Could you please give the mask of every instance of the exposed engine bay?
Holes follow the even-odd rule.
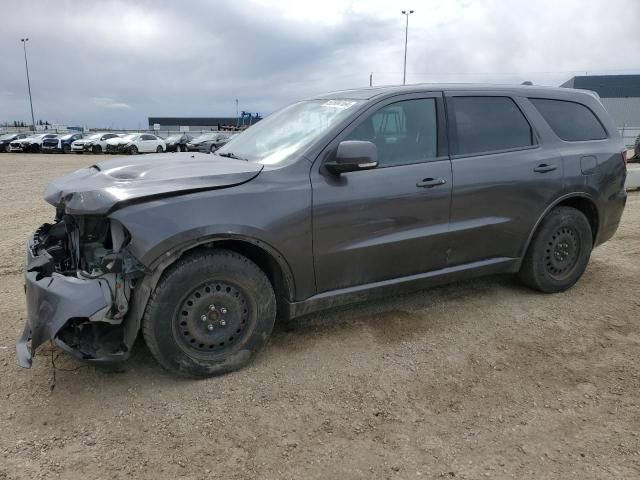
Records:
[[[51,338],[60,346],[79,358],[87,360],[99,358],[114,359],[127,354],[127,347],[123,340],[123,321],[129,310],[132,293],[138,279],[144,275],[144,268],[124,249],[129,240],[129,234],[119,222],[101,215],[68,215],[59,210],[54,223],[44,224],[36,230],[29,244],[25,287],[29,301],[37,301],[40,306],[37,318],[30,318],[28,339],[31,343],[31,354],[43,342]],[[67,298],[65,292],[70,289],[76,294]],[[84,295],[78,295],[78,290],[84,290]],[[48,317],[47,325],[41,324]]]

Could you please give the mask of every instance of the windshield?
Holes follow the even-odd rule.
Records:
[[[305,101],[293,104],[271,115],[230,140],[225,146],[218,150],[217,154],[231,156],[265,164],[278,164],[294,153],[308,146],[334,125],[348,116],[361,101],[341,99],[333,100],[321,100]]]
[[[126,141],[131,141],[138,137],[140,135],[138,134],[128,134],[121,137],[114,137],[114,139],[118,139]]]
[[[211,132],[213,133],[208,133],[202,134],[196,137],[193,141],[196,142],[201,142],[209,140],[213,140],[218,137],[218,133],[216,132]]]
[[[5,134],[0,136],[0,140],[7,140],[12,138],[17,134],[11,133],[7,134]]]
[[[86,138],[86,140],[93,140],[101,138],[102,134],[93,134]]]
[[[172,142],[179,141],[182,137],[182,135],[171,135],[164,140],[167,142]]]

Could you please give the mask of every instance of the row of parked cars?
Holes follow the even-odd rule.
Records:
[[[99,132],[86,134],[78,133],[65,133],[61,134],[47,133],[11,133],[0,136],[0,152],[61,153],[113,153],[132,154],[156,152],[156,153],[182,151],[197,151],[207,153],[213,152],[229,141],[234,132],[212,131],[195,136],[185,133],[178,133],[164,138],[148,133],[123,133]]]

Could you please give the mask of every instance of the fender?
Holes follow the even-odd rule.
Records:
[[[127,315],[124,322],[124,342],[130,352],[138,333],[146,306],[152,293],[165,270],[174,263],[186,252],[200,246],[214,244],[221,241],[232,240],[248,243],[262,249],[274,258],[281,268],[288,293],[288,301],[292,301],[295,297],[295,288],[294,277],[287,261],[276,248],[261,240],[246,235],[230,233],[217,233],[185,242],[168,250],[154,261],[141,281],[135,286],[133,298]]]
[[[556,199],[547,206],[535,223],[528,237],[520,256],[520,262],[522,262],[532,240],[534,235],[542,221],[551,210],[559,204],[568,199],[573,198],[584,198],[589,200],[595,207],[598,214],[598,231],[600,231],[602,219],[598,205],[593,196],[586,192],[576,191],[574,192],[566,193]]]

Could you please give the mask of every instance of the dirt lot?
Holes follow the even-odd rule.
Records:
[[[0,226],[0,478],[155,478],[293,479],[526,478],[640,478],[640,194],[631,194],[622,225],[614,239],[596,250],[584,278],[571,291],[549,297],[527,290],[509,276],[476,280],[306,317],[290,325],[278,325],[269,345],[247,369],[224,377],[201,381],[184,381],[171,376],[158,367],[141,341],[129,362],[120,369],[100,369],[80,365],[63,355],[57,358],[55,378],[49,351],[38,356],[31,371],[18,368],[14,360],[14,343],[22,329],[25,313],[21,274],[25,238],[35,226],[52,218],[53,210],[41,200],[41,193],[49,179],[98,160],[94,156],[0,154],[1,199]]]

